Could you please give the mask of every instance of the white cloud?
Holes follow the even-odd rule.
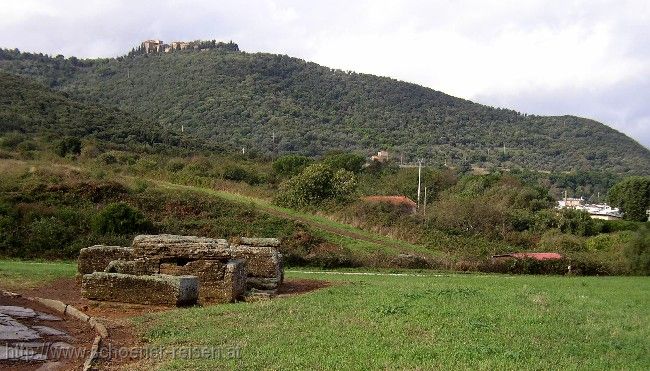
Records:
[[[547,114],[575,113],[601,120],[635,137],[646,145],[650,145],[650,133],[647,128],[650,114],[636,96],[650,97],[650,85],[632,83],[640,77],[650,75],[650,2],[643,0],[534,0],[530,1],[514,0],[493,1],[477,0],[401,1],[341,1],[253,0],[242,2],[199,0],[180,1],[72,0],[51,1],[22,0],[3,3],[3,16],[0,20],[0,45],[47,53],[83,56],[112,56],[123,54],[144,38],[179,39],[216,38],[237,41],[245,51],[265,51],[292,55],[332,67],[389,76],[417,83],[458,96],[490,104]],[[617,102],[605,99],[610,91],[617,91]]]

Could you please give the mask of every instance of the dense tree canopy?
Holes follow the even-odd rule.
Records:
[[[636,221],[648,221],[648,215],[646,212],[650,207],[650,177],[628,177],[611,188],[608,194],[608,201],[611,205],[619,207],[624,214],[625,219]]]
[[[409,162],[423,157],[436,164],[447,164],[467,168],[470,163],[488,167],[527,168],[536,170],[577,171],[595,170],[644,175],[650,174],[650,151],[624,135],[598,122],[573,116],[547,117],[521,114],[511,110],[491,108],[413,84],[375,76],[335,70],[286,56],[266,54],[251,54],[224,49],[214,49],[203,52],[187,51],[105,59],[83,60],[4,50],[0,53],[0,70],[30,77],[85,101],[116,107],[155,121],[174,133],[194,133],[234,151],[243,147],[268,154],[297,153],[309,156],[320,155],[336,150],[355,151],[368,155],[380,149],[385,149]]]

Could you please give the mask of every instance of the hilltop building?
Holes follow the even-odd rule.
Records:
[[[155,53],[164,51],[165,45],[162,40],[147,40],[143,42],[141,46],[144,52],[147,53]]]
[[[165,53],[190,49],[202,51],[212,49],[217,49],[227,51],[239,51],[238,45],[231,41],[227,43],[210,40],[205,41],[201,40],[189,41],[173,41],[169,44],[165,44],[162,40],[156,39],[144,40],[138,49],[133,51],[132,53],[139,54],[143,53],[146,54],[161,53],[165,52]]]
[[[371,159],[373,161],[384,162],[388,160],[389,159],[389,155],[388,151],[379,151],[377,154],[377,155],[372,156]]]

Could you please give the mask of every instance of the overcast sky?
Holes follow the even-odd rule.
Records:
[[[2,0],[0,7],[0,47],[80,57],[120,56],[146,38],[158,38],[165,41],[201,39],[234,40],[243,51],[281,53],[341,69],[387,76],[419,84],[481,103],[537,114],[574,114],[599,120],[631,136],[650,148],[650,0],[558,0],[505,0],[369,1],[339,0],[322,1],[272,0],[223,1],[217,0],[155,1],[93,0]]]

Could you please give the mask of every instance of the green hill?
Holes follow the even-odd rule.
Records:
[[[182,128],[189,133],[234,150],[243,147],[265,154],[293,152],[316,156],[334,150],[351,150],[367,154],[383,148],[404,157],[405,162],[426,157],[430,162],[458,165],[502,166],[556,171],[591,170],[624,173],[650,174],[650,151],[625,135],[595,121],[572,116],[550,117],[521,114],[515,111],[484,106],[417,85],[388,78],[335,70],[288,56],[215,50],[139,55],[109,59],[83,60],[4,50],[0,53],[0,70],[32,78],[81,100],[132,112],[155,121],[171,132],[180,133]]]
[[[201,146],[195,141],[164,129],[154,120],[140,118],[133,114],[114,108],[107,108],[96,104],[79,102],[69,97],[67,93],[55,91],[28,79],[0,72],[0,133],[9,132],[44,135],[54,138],[66,136],[98,140],[107,143],[124,147],[154,148],[167,149],[178,146],[197,148]]]

